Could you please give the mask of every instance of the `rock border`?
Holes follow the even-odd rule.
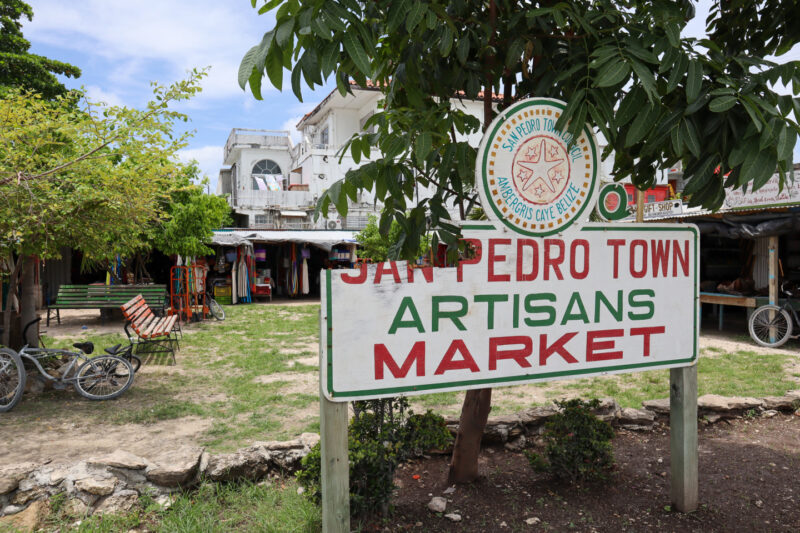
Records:
[[[203,478],[218,482],[227,482],[246,479],[256,481],[270,475],[282,475],[296,471],[301,461],[319,441],[319,434],[305,432],[299,438],[287,441],[258,442],[232,453],[210,455],[203,448],[185,446],[151,459],[142,458],[123,450],[71,464],[24,463],[0,467],[0,519],[0,525],[17,522],[26,515],[41,514],[43,500],[63,493],[66,507],[73,515],[86,516],[97,513],[116,513],[128,511],[135,505],[141,495],[148,494],[163,506],[170,506],[172,493],[195,487]],[[744,416],[773,416],[780,411],[800,413],[800,389],[778,397],[752,398],[705,395],[698,398],[698,414],[701,424]],[[543,433],[547,419],[559,411],[556,405],[534,407],[511,415],[491,417],[487,423],[482,442],[487,445],[502,445],[513,452],[528,447],[528,441]],[[669,399],[643,401],[643,409],[620,408],[615,399],[601,399],[595,415],[617,427],[637,431],[650,431],[659,423],[668,423]],[[445,418],[449,430],[454,434],[458,427],[458,418]]]

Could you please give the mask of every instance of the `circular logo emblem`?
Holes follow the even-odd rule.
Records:
[[[608,183],[600,188],[596,209],[597,214],[604,220],[609,221],[623,219],[629,215],[627,204],[627,193],[623,185],[616,183]]]
[[[544,98],[534,98],[515,103],[495,119],[484,136],[478,154],[476,169],[479,192],[486,212],[490,219],[500,221],[516,232],[532,236],[544,236],[560,232],[580,219],[590,202],[596,186],[597,160],[596,144],[589,127],[584,127],[580,137],[573,142],[571,135],[555,129],[555,124],[566,106],[565,102]]]

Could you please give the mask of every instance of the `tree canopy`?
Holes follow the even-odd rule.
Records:
[[[28,52],[31,44],[22,34],[22,19],[33,20],[33,10],[27,3],[20,0],[0,0],[0,95],[9,88],[14,87],[32,90],[48,99],[66,93],[66,87],[57,79],[56,74],[74,78],[80,77],[81,73],[80,69],[73,65]]]
[[[185,146],[188,134],[173,135],[174,122],[188,117],[171,109],[173,103],[189,98],[198,91],[203,72],[194,72],[188,79],[169,86],[154,86],[154,98],[142,111],[91,102],[80,93],[70,92],[51,101],[27,90],[11,89],[0,99],[0,254],[35,255],[44,258],[58,257],[61,246],[68,246],[81,250],[90,258],[100,260],[133,254],[152,240],[151,229],[169,215],[166,208],[174,190],[187,187],[184,167],[177,162],[176,151]]]
[[[531,96],[555,97],[569,102],[557,125],[575,134],[588,120],[607,138],[606,156],[614,152],[614,179],[629,177],[642,189],[654,183],[657,170],[682,162],[690,203],[716,209],[723,204],[725,187],[761,187],[778,168],[782,173],[791,170],[792,153],[799,131],[800,99],[778,93],[774,87],[781,83],[796,95],[800,89],[800,68],[797,61],[780,62],[766,58],[786,53],[800,39],[800,11],[795,3],[776,0],[716,2],[706,23],[708,38],[696,39],[680,35],[695,11],[690,0],[573,0],[556,3],[546,2],[442,0],[357,2],[352,0],[266,0],[258,13],[275,10],[276,23],[242,59],[238,81],[259,99],[263,77],[280,90],[287,70],[293,91],[301,99],[302,82],[313,89],[333,77],[341,94],[349,93],[351,79],[364,88],[369,80],[384,93],[383,109],[368,121],[377,131],[353,137],[347,147],[357,161],[377,149],[379,154],[328,189],[317,205],[324,214],[332,203],[341,214],[347,211],[347,198],[355,199],[358,190],[374,188],[385,207],[380,231],[387,235],[391,218],[403,227],[401,254],[412,257],[428,211],[440,237],[454,243],[456,230],[447,222],[446,204],[454,201],[464,213],[477,200],[473,189],[475,151],[463,138],[481,126],[457,105],[457,98],[485,99],[486,119],[516,100]],[[420,205],[412,205],[415,184],[432,185],[436,193]]]

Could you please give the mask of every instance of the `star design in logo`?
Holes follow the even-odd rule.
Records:
[[[533,182],[541,180],[551,193],[555,193],[557,188],[553,185],[558,185],[558,180],[554,181],[550,174],[565,161],[558,157],[558,148],[555,146],[551,147],[556,151],[551,150],[548,155],[546,141],[542,138],[538,152],[539,156],[529,161],[517,161],[518,165],[531,173],[530,178]],[[523,190],[527,189],[526,185]],[[540,156],[544,154],[544,157]]]
[[[535,147],[532,146],[527,149],[526,154],[528,160],[533,160],[538,159],[538,153]]]
[[[544,190],[542,186],[540,185],[538,185],[534,190],[534,192],[537,197],[541,197],[544,193]]]

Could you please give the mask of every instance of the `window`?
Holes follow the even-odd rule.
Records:
[[[320,133],[319,138],[319,143],[322,145],[328,145],[329,143],[329,129],[327,125]]]
[[[274,161],[267,159],[259,160],[253,167],[252,172],[252,186],[253,190],[281,190],[283,187],[283,176],[280,166]]]
[[[656,196],[654,195],[647,195],[647,199],[646,201],[647,203],[651,203],[656,202]]]
[[[255,215],[255,225],[266,225],[267,223],[267,216],[265,215]]]

